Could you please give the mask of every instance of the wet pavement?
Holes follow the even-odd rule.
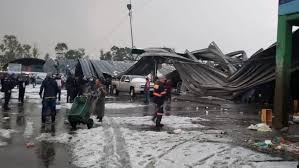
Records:
[[[0,132],[5,132],[5,130],[10,130],[9,131],[4,138],[0,133],[0,141],[3,146],[0,146],[0,159],[1,167],[10,168],[18,168],[22,167],[31,168],[46,168],[69,167],[76,167],[70,164],[71,160],[70,155],[64,145],[51,143],[45,141],[39,142],[34,139],[42,133],[47,132],[54,136],[68,131],[68,128],[64,124],[64,116],[66,111],[63,107],[57,114],[57,120],[55,125],[48,124],[43,128],[41,125],[40,117],[41,109],[41,99],[28,99],[27,97],[25,104],[21,107],[15,98],[14,94],[10,104],[11,110],[9,111],[4,111],[0,108],[1,117],[0,128]]]
[[[260,123],[260,118],[257,105],[251,104],[241,104],[230,102],[225,102],[218,105],[204,104],[206,105],[186,101],[188,102],[175,102],[170,105],[169,110],[172,115],[184,116],[197,117],[202,117],[208,120],[196,122],[198,121],[193,122],[195,123],[205,125],[205,129],[220,129],[224,130],[227,135],[232,138],[234,144],[246,147],[255,150],[260,150],[252,145],[256,142],[267,140],[273,140],[274,138],[281,137],[288,139],[287,134],[282,134],[272,128],[272,132],[261,132],[249,130],[248,127],[252,124],[256,124]],[[273,156],[277,156],[282,157],[287,160],[297,160],[299,157],[298,153],[283,151],[277,151],[269,149],[269,150],[266,149],[261,152],[267,153]],[[293,123],[295,124],[290,125],[290,130],[288,134],[292,134],[299,135],[299,124]],[[293,143],[299,140],[292,140]],[[182,109],[183,105],[186,107]]]
[[[163,119],[166,124],[164,128],[160,130],[153,128],[153,124],[149,119],[156,107],[152,104],[143,105],[143,98],[130,99],[128,95],[121,95],[117,97],[107,97],[105,119],[103,123],[95,123],[95,129],[87,130],[85,125],[80,125],[77,131],[71,133],[69,124],[65,124],[65,115],[71,106],[62,101],[55,125],[47,124],[44,129],[40,123],[41,100],[36,98],[37,92],[30,91],[28,98],[23,106],[19,106],[14,98],[11,104],[12,110],[4,112],[0,108],[2,117],[0,137],[0,158],[1,166],[11,168],[26,167],[30,168],[55,167],[71,168],[82,167],[94,168],[99,167],[163,167],[179,165],[174,158],[177,153],[183,154],[178,160],[186,158],[180,161],[182,163],[189,159],[189,155],[197,156],[199,151],[189,151],[185,153],[187,148],[199,148],[204,153],[208,153],[212,150],[218,153],[211,153],[206,156],[198,157],[196,162],[184,165],[182,167],[197,167],[209,165],[216,168],[221,167],[239,166],[244,165],[250,167],[261,167],[273,164],[278,165],[290,165],[294,166],[297,162],[284,162],[295,159],[287,155],[272,155],[273,157],[278,156],[283,158],[274,158],[250,151],[249,149],[242,148],[238,146],[246,146],[248,140],[265,139],[271,136],[266,133],[253,132],[246,129],[251,123],[255,123],[259,119],[254,106],[230,104],[214,105],[210,103],[173,102],[165,107],[166,115],[172,115]],[[238,157],[240,151],[245,151],[243,158]],[[173,133],[179,130],[183,133]],[[30,143],[34,144],[31,148]]]

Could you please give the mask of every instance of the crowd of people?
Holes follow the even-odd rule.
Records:
[[[16,87],[18,88],[18,100],[21,106],[22,104],[23,106],[24,102],[25,92],[26,86],[30,84],[30,81],[32,84],[33,79],[33,77],[28,75],[22,74],[17,75],[15,74],[9,74],[5,73],[0,75],[1,85],[1,92],[5,93],[4,94],[4,98],[3,109],[7,111],[8,110],[10,110],[9,106],[9,102],[11,98],[12,89]],[[34,86],[35,84],[35,83],[33,84]]]
[[[101,122],[103,118],[105,109],[105,96],[107,95],[106,88],[103,84],[103,79],[91,78],[87,80],[86,78],[75,77],[70,74],[66,81],[65,86],[67,93],[67,103],[73,103],[76,96],[89,96],[93,98],[91,99],[93,108],[92,110],[94,114],[96,114],[98,120]],[[42,123],[46,123],[46,117],[51,115],[51,122],[55,124],[56,108],[56,100],[61,101],[61,87],[62,89],[61,78],[58,76],[53,76],[49,73],[43,82],[42,82],[39,93],[43,103],[42,112]]]
[[[26,87],[30,84],[32,84],[33,88],[36,86],[36,78],[34,75],[22,74],[14,74],[2,73],[0,74],[1,88],[1,92],[5,93],[4,94],[4,103],[2,104],[2,108],[6,111],[10,110],[9,103],[11,98],[12,90],[12,88],[13,90],[16,86],[18,90],[18,101],[21,106],[22,104],[23,106],[24,102]]]
[[[73,75],[69,75],[65,83],[65,86],[59,74],[54,75],[50,74],[47,74],[46,78],[42,81],[39,94],[42,101],[42,105],[41,119],[42,123],[46,123],[46,117],[50,115],[52,123],[55,123],[56,109],[57,99],[59,103],[61,100],[61,90],[64,86],[67,91],[67,103],[73,103],[76,96],[88,95],[92,97],[93,105],[92,105],[94,114],[96,115],[98,120],[101,122],[103,118],[105,109],[105,97],[109,92],[109,87],[104,79],[91,78],[87,79],[84,77],[76,77]],[[171,99],[171,81],[164,78],[156,78],[154,81],[154,88],[155,89],[151,90],[150,78],[146,78],[146,82],[144,88],[144,94],[145,98],[144,103],[149,104],[150,100],[150,94],[153,90],[153,101],[156,105],[156,110],[154,113],[153,120],[158,128],[163,126],[161,122],[164,111],[164,102]],[[12,89],[17,86],[19,93],[18,100],[21,106],[24,102],[25,92],[26,86],[32,83],[34,88],[36,84],[29,75],[15,75],[3,74],[0,76],[1,82],[1,90],[4,94],[3,110],[10,110],[9,106],[9,102],[11,97]]]

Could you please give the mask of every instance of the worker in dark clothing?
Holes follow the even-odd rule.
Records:
[[[77,81],[77,86],[78,96],[82,96],[84,91],[84,87],[86,82],[85,83],[86,79],[85,77],[79,77]]]
[[[112,82],[112,78],[111,77],[107,77],[105,81],[105,83],[107,94],[111,94],[112,91],[111,86]]]
[[[74,97],[79,96],[79,89],[78,91],[79,85],[79,77],[75,77],[75,90]]]
[[[72,80],[71,82],[72,75],[71,75],[67,78],[65,87],[67,91],[67,103],[70,103],[71,91],[71,84]]]
[[[96,90],[96,78],[94,77],[90,77],[86,83],[85,84],[85,89],[84,87],[85,91],[83,92],[87,93],[90,93],[95,90]]]
[[[34,76],[31,77],[31,82],[33,86],[34,89],[36,85],[36,77]]]
[[[57,83],[52,77],[49,73],[41,85],[39,94],[40,96],[43,100],[42,105],[43,103],[42,111],[42,115],[41,119],[43,124],[46,122],[47,112],[49,109],[51,112],[51,119],[52,123],[55,123],[56,111],[56,104],[57,94],[59,93],[59,89]],[[43,92],[43,96],[42,94]]]
[[[23,76],[19,76],[17,80],[17,82],[19,90],[19,96],[18,98],[19,104],[20,102],[23,106],[24,100],[26,85],[28,85],[27,81],[26,80]]]
[[[149,104],[150,98],[150,81],[148,77],[146,77],[146,82],[144,86],[144,93],[145,99],[144,103],[147,104]]]
[[[157,110],[154,115],[153,120],[154,121],[156,122],[156,127],[163,127],[163,124],[161,124],[162,117],[164,112],[164,101],[166,93],[164,85],[165,80],[162,78],[160,78],[160,81],[155,83],[154,88],[154,92],[153,94],[154,98],[154,102],[157,106]]]
[[[76,90],[77,86],[76,85],[76,81],[73,75],[71,75],[67,78],[66,82],[67,98],[67,103],[71,103],[73,102],[75,97],[76,97]]]
[[[10,110],[10,108],[8,106],[11,96],[11,91],[15,86],[15,82],[13,78],[12,77],[12,76],[5,75],[5,77],[1,80],[1,84],[2,86],[1,91],[4,92],[4,97],[5,101],[3,107],[4,110]]]

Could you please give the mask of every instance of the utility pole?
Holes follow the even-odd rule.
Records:
[[[134,47],[133,33],[132,26],[132,5],[131,0],[130,1],[129,5],[128,3],[127,6],[127,7],[129,11],[130,26],[131,36],[131,40],[132,50]]]

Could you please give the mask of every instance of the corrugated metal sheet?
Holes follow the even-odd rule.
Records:
[[[81,59],[79,60],[80,66],[77,66],[77,67],[82,69],[83,76],[88,77],[86,78],[95,77],[104,77],[103,73],[104,74],[108,74],[106,75],[114,76],[125,71],[131,67],[134,63],[134,62],[115,61],[97,60]]]
[[[79,67],[82,69],[83,76],[85,76],[87,78],[96,77],[97,75],[96,71],[94,69],[90,60],[88,59],[79,59],[80,66],[76,66]],[[103,77],[101,76],[103,75],[99,76],[99,77]]]
[[[84,59],[60,59],[62,60],[58,60],[58,61],[60,72],[64,73],[68,70],[73,74],[78,73],[82,73],[81,75],[87,77],[85,78],[96,77],[104,77],[103,73],[108,75],[115,76],[115,75],[123,72],[129,69],[135,62],[115,61],[98,60]],[[57,71],[55,67],[56,63],[56,60],[50,59],[48,59],[44,65],[44,71],[46,72],[57,73]]]
[[[188,51],[184,54],[175,53],[161,49],[162,50],[150,50],[141,52],[143,57],[133,66],[129,70],[125,72],[125,74],[136,75],[146,75],[152,71],[156,60],[160,63],[168,63],[173,64],[186,88],[188,90],[188,94],[202,97],[209,96],[218,97],[228,99],[233,99],[248,91],[249,90],[271,82],[275,79],[275,68],[276,66],[275,61],[276,47],[274,44],[265,50],[260,50],[249,59],[244,51],[238,51],[227,54],[223,54],[217,45],[213,42],[208,48],[191,52]],[[298,70],[298,57],[293,57],[293,66],[292,71]],[[294,35],[293,42],[295,46],[299,43],[299,30]],[[294,55],[299,55],[298,47],[292,47],[295,50],[293,51]]]
[[[138,57],[142,58],[130,68],[128,70],[121,74],[120,75],[126,74],[127,75],[142,75],[144,76],[150,74],[155,68],[155,64],[170,63],[178,61],[185,62],[193,62],[195,61],[185,56],[180,55],[174,52],[172,52],[162,48],[161,49],[157,48],[152,48],[150,49],[146,49],[142,50],[145,52]]]

